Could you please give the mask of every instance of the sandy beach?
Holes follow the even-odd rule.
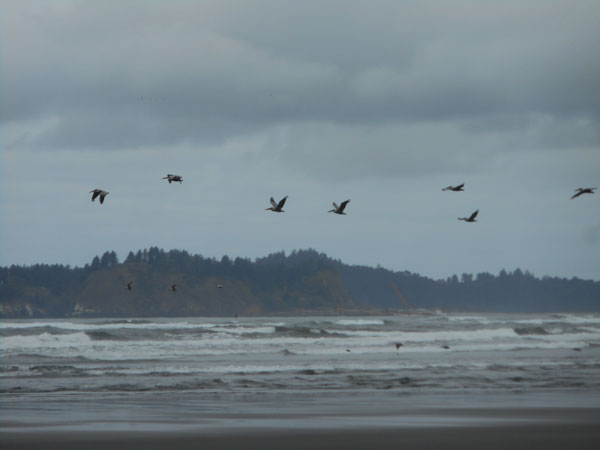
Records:
[[[221,428],[212,429],[190,425],[182,428],[175,424],[139,424],[130,431],[108,426],[103,429],[96,424],[70,429],[63,426],[39,428],[26,427],[20,430],[2,431],[2,449],[45,449],[49,450],[90,449],[206,449],[370,449],[524,449],[600,449],[600,408],[527,408],[497,410],[431,410],[397,417],[397,426],[355,426],[362,420],[348,420],[340,423],[323,418],[318,426],[301,420],[296,427],[283,426],[279,427],[265,426]],[[377,417],[366,418],[363,423],[369,424]],[[263,418],[263,423],[268,424],[272,418]]]
[[[596,425],[537,425],[525,425],[443,428],[407,428],[396,430],[331,430],[327,431],[301,430],[286,431],[276,430],[264,430],[254,433],[245,432],[214,435],[188,433],[89,432],[63,433],[5,434],[2,438],[2,447],[7,450],[12,449],[64,450],[77,449],[179,449],[232,449],[258,450],[275,449],[332,449],[390,449],[394,448],[413,449],[510,449],[514,450],[596,449],[600,447],[600,428]]]
[[[324,317],[220,319],[161,319],[130,322],[119,320],[59,320],[48,322],[12,322],[3,324],[4,356],[0,362],[1,383],[0,448],[5,449],[299,449],[600,449],[600,345],[600,318],[595,315],[468,315],[427,317]],[[393,343],[404,342],[398,350]]]

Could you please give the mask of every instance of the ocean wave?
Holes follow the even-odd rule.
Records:
[[[211,328],[214,331],[231,334],[270,334],[275,333],[277,327],[273,326],[239,326],[235,327],[227,326],[216,326]]]
[[[519,335],[547,335],[551,334],[542,327],[538,326],[534,327],[520,327],[514,328],[514,331]]]
[[[332,322],[336,325],[347,326],[361,326],[384,325],[386,321],[377,319],[342,319]]]
[[[55,321],[46,321],[40,322],[36,321],[30,322],[0,322],[0,330],[23,329],[32,329],[48,327],[52,327],[59,330],[76,331],[87,331],[113,329],[159,329],[163,330],[167,329],[197,329],[222,327],[227,324],[209,323],[195,323],[187,321],[177,322],[166,322],[135,320],[130,320],[105,321],[101,322],[89,322],[85,321],[79,322]]]
[[[304,326],[297,325],[295,326],[279,326],[275,327],[275,331],[278,337],[282,336],[291,337],[302,337],[311,338],[316,336],[323,337],[338,337],[343,336],[343,333],[334,331],[328,331],[324,329],[320,328],[316,328]]]
[[[87,334],[83,332],[72,333],[68,334],[53,334],[46,332],[36,335],[16,335],[3,338],[0,343],[0,347],[4,350],[13,349],[35,349],[44,348],[77,347],[83,345],[88,344],[92,341]]]
[[[467,322],[475,322],[481,324],[490,324],[496,322],[484,316],[464,315],[447,315],[442,317],[446,318],[448,321]]]
[[[124,341],[128,340],[126,337],[119,333],[106,331],[102,330],[98,330],[96,331],[86,331],[85,334],[91,339],[96,341],[105,340],[109,340]]]

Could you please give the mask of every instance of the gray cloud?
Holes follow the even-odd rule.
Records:
[[[162,2],[93,3],[18,2],[4,7],[3,122],[58,119],[54,128],[26,141],[31,147],[114,148],[225,138],[282,123],[322,121],[339,124],[380,124],[431,121],[486,120],[489,128],[498,116],[537,114],[584,117],[597,130],[600,125],[600,58],[593,58],[600,33],[596,26],[600,8],[593,2],[542,2],[490,4],[431,2],[427,8],[401,2],[382,2],[378,9],[360,2],[329,2],[319,5],[272,2],[257,8],[250,3],[179,2],[167,8]],[[600,142],[597,133],[589,132],[592,146]],[[568,132],[557,139],[571,141]]]
[[[596,1],[457,1],[397,2],[330,1],[326,2],[166,1],[93,2],[24,0],[0,5],[1,61],[2,217],[3,263],[60,262],[83,263],[111,247],[122,253],[150,245],[183,248],[211,255],[261,256],[273,250],[314,247],[353,263],[378,264],[436,275],[520,267],[539,273],[578,273],[597,277],[598,257],[573,229],[599,221],[595,198],[569,202],[571,191],[581,185],[596,186],[600,163],[600,60],[598,53],[600,6]],[[270,196],[290,195],[289,212],[276,218],[263,213]],[[353,198],[347,221],[339,222],[321,212],[345,198]],[[480,227],[459,227],[455,218],[481,207]],[[89,201],[88,192],[96,186],[112,192],[101,210]],[[469,190],[460,196],[441,195],[441,186],[466,181]],[[184,175],[184,185],[169,186],[159,179],[168,172]],[[94,235],[88,231],[99,225],[105,232]],[[595,233],[583,233],[589,243]]]

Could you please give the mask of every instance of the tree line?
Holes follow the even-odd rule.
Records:
[[[528,272],[517,269],[511,272],[503,270],[497,275],[487,273],[455,275],[441,281],[406,271],[395,272],[380,267],[350,266],[312,249],[294,251],[288,254],[282,251],[254,259],[224,256],[220,259],[191,254],[184,250],[163,250],[155,246],[134,252],[130,252],[121,263],[115,251],[107,251],[82,267],[38,264],[27,266],[0,267],[0,305],[15,305],[26,302],[54,311],[56,315],[67,314],[74,308],[75,299],[99,273],[116,273],[120,276],[105,279],[124,283],[134,274],[145,274],[138,280],[131,280],[141,285],[146,277],[153,276],[181,280],[190,292],[198,292],[207,279],[232,280],[239,286],[244,286],[254,299],[262,299],[260,312],[268,312],[303,307],[326,308],[349,303],[340,299],[350,299],[354,308],[370,308],[380,310],[425,309],[440,309],[448,311],[544,312],[557,311],[600,311],[600,282],[575,278],[537,277]]]

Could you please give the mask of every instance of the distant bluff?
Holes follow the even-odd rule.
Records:
[[[315,310],[332,311],[353,307],[353,303],[332,260],[314,251],[298,251],[287,256],[282,252],[252,261],[241,258],[231,259],[227,257],[217,260],[177,250],[165,251],[156,247],[130,254],[122,264],[114,252],[107,252],[82,268],[41,265],[26,267],[13,266],[1,269],[0,304],[0,317],[162,317],[255,315]]]
[[[259,315],[282,314],[376,313],[407,310],[438,309],[448,311],[525,312],[600,311],[600,282],[580,279],[539,278],[517,269],[512,272],[501,271],[497,276],[487,273],[455,275],[444,280],[435,280],[405,271],[395,272],[380,267],[350,266],[314,250],[301,250],[290,253],[278,252],[256,260],[224,257],[218,260],[180,250],[167,251],[154,247],[130,254],[120,263],[115,252],[108,252],[80,268],[58,265],[13,266],[0,268],[0,318],[55,317],[161,317]]]

